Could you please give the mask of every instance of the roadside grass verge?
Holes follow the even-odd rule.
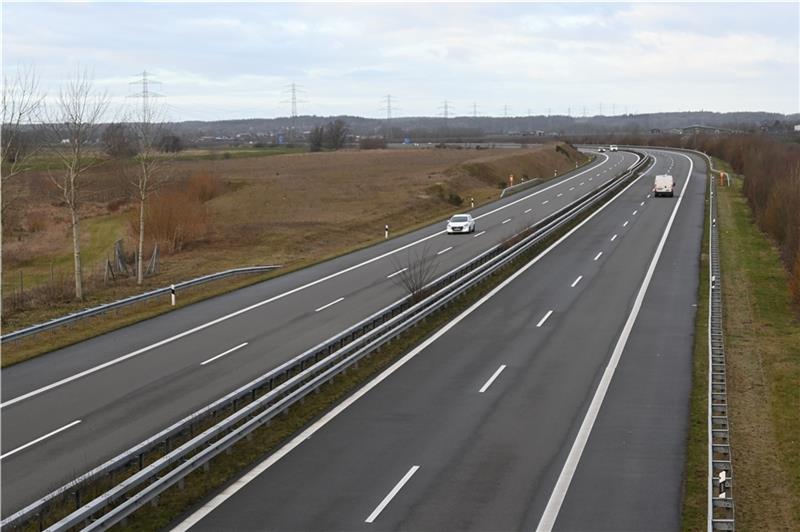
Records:
[[[238,477],[358,388],[370,378],[405,354],[493,289],[505,279],[597,209],[597,205],[496,272],[469,291],[374,353],[361,360],[359,364],[321,387],[319,393],[310,395],[267,424],[256,429],[250,436],[239,441],[230,452],[224,452],[212,459],[208,468],[199,468],[178,484],[160,495],[156,502],[147,505],[114,529],[121,530],[152,530],[166,527],[194,508],[212,494]],[[82,500],[87,502],[109,488],[109,479],[105,478],[87,487],[81,494]],[[72,509],[71,500],[50,506],[52,514],[47,517],[45,527]],[[194,435],[231,413],[230,409],[192,429]],[[165,453],[162,447],[146,456],[144,465],[152,463]],[[133,465],[128,471],[114,474],[116,484],[137,471]],[[168,447],[174,448],[188,440],[191,434],[169,441]],[[237,406],[242,407],[248,400],[242,400]]]
[[[701,531],[706,529],[706,508],[708,464],[707,459],[707,416],[708,366],[709,354],[708,350],[709,264],[709,205],[708,186],[706,192],[704,215],[704,230],[700,256],[700,268],[692,361],[692,386],[689,415],[689,428],[687,438],[687,452],[684,472],[682,520],[681,529],[685,531]]]
[[[796,309],[792,305],[788,288],[788,277],[774,245],[754,224],[751,212],[741,191],[742,179],[735,179],[733,187],[718,187],[718,199],[724,323],[728,378],[728,392],[737,528],[741,530],[800,530],[800,322]]]

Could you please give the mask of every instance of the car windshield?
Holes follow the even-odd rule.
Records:
[[[460,215],[456,216],[453,216],[450,221],[455,223],[466,222],[469,220],[468,216],[464,215]]]

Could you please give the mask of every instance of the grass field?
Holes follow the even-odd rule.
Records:
[[[788,275],[781,263],[776,248],[754,225],[751,212],[741,193],[741,179],[736,179],[733,188],[719,187],[718,202],[728,388],[737,530],[800,530],[800,322],[797,309],[792,307],[788,289]]]

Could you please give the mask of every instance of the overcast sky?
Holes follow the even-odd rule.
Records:
[[[295,82],[304,90],[298,94],[299,114],[385,116],[385,95],[392,94],[393,116],[435,116],[447,100],[451,115],[473,115],[473,103],[479,115],[573,114],[602,114],[695,110],[800,112],[800,5],[796,3],[640,4],[515,3],[511,4],[421,4],[129,3],[4,3],[2,9],[2,61],[6,76],[19,65],[33,65],[45,89],[51,94],[80,67],[92,70],[96,86],[107,91],[120,106],[137,87],[130,85],[144,69],[162,84],[154,86],[174,121],[286,116],[290,113],[288,85]]]

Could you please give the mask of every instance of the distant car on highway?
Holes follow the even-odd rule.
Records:
[[[607,150],[603,147],[599,147],[597,151],[600,152],[604,152]]]
[[[455,214],[447,222],[447,234],[462,233],[471,233],[475,231],[475,219],[469,214]]]
[[[655,197],[664,196],[674,197],[674,192],[675,182],[673,176],[668,174],[662,174],[655,177],[653,192]]]
[[[618,146],[616,145],[611,145],[610,144],[609,151],[614,152],[618,151]]]

